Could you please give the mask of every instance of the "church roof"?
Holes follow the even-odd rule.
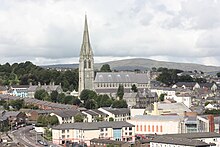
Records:
[[[95,82],[100,83],[133,83],[144,84],[148,83],[149,79],[148,75],[147,73],[143,73],[127,72],[99,72],[96,74],[95,81]]]

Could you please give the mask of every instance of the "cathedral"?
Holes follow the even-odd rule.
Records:
[[[79,65],[79,87],[78,92],[79,96],[80,94],[84,89],[93,90],[100,94],[106,94],[111,95],[116,93],[118,88],[120,84],[122,84],[126,93],[130,93],[132,85],[135,84],[140,91],[145,92],[149,87],[150,77],[149,73],[144,73],[124,72],[97,72],[96,77],[94,77],[94,62],[93,53],[89,38],[89,34],[88,27],[87,18],[85,15],[85,22],[84,26],[83,39],[80,52]]]

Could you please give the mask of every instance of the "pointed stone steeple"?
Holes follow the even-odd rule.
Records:
[[[79,62],[79,94],[80,94],[82,90],[86,89],[93,90],[94,71],[94,65],[93,52],[90,44],[88,28],[87,20],[87,16],[85,14],[85,22],[84,26],[83,39],[81,47]]]
[[[87,17],[85,14],[85,22],[84,27],[83,40],[81,48],[80,55],[85,55],[83,56],[87,55],[91,55],[89,56],[93,55],[92,49],[90,44],[89,35],[88,28]]]

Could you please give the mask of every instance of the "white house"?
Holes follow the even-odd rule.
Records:
[[[108,118],[109,121],[109,118],[113,118],[114,121],[125,121],[130,119],[130,109],[126,108],[117,108],[105,107],[101,107],[103,108],[99,108],[98,110],[108,115],[107,119]]]

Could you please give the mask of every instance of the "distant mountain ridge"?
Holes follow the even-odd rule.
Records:
[[[199,64],[189,63],[178,63],[174,62],[158,61],[150,59],[138,58],[135,58],[131,59],[126,59],[122,60],[112,61],[101,63],[95,63],[95,69],[100,69],[103,64],[109,64],[111,68],[111,69],[120,70],[132,70],[136,69],[143,70],[148,70],[153,68],[154,67],[158,68],[161,67],[165,67],[171,69],[180,69],[186,71],[194,71],[194,70],[206,72],[216,72],[220,71],[220,67],[218,66],[208,66]],[[78,68],[78,64],[56,64],[58,65],[53,65],[43,66],[41,67],[50,68]]]

